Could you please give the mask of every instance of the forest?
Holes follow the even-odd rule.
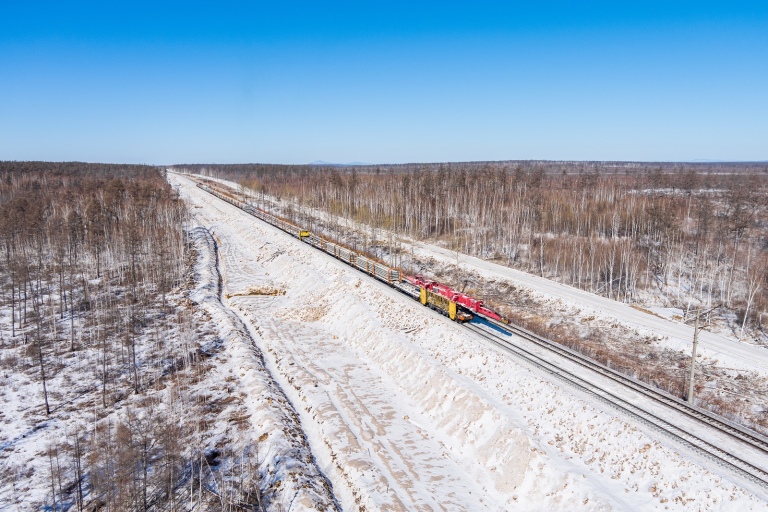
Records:
[[[166,296],[183,280],[186,250],[183,229],[186,210],[156,167],[144,166],[32,162],[1,162],[0,167],[0,274],[2,278],[2,328],[0,332],[0,364],[5,373],[4,400],[8,419],[17,400],[26,403],[30,421],[65,411],[85,420],[78,408],[89,410],[90,425],[72,421],[64,438],[52,439],[40,455],[49,463],[50,493],[44,503],[56,510],[74,506],[79,510],[86,508],[129,509],[131,504],[166,499],[182,467],[176,447],[184,435],[170,417],[150,417],[137,411],[157,404],[143,392],[154,385],[164,366],[163,332],[172,328],[176,318]],[[13,463],[6,450],[2,455],[2,485],[31,507],[24,490],[35,469]],[[142,397],[143,404],[127,410],[127,416],[117,421],[114,412],[129,403],[128,396]],[[150,466],[163,466],[162,483],[146,481]],[[24,383],[36,383],[42,390],[41,395],[26,395]]]
[[[230,489],[216,482],[210,467],[228,456],[224,447],[213,455],[204,438],[224,405],[189,387],[204,380],[211,367],[206,358],[214,357],[217,345],[204,322],[192,309],[179,307],[180,293],[191,270],[192,251],[185,233],[188,212],[160,169],[150,166],[33,162],[0,162],[0,366],[3,381],[0,420],[4,426],[0,444],[0,507],[44,508],[48,510],[174,510],[182,492],[202,494],[195,501],[254,500],[248,485]],[[30,460],[24,460],[22,444],[31,442],[36,452]],[[208,341],[208,351],[198,348],[197,336]],[[239,476],[253,471],[253,464],[246,465]]]

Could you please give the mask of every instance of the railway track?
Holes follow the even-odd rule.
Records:
[[[533,344],[531,348],[523,347],[497,334],[484,329],[473,323],[462,324],[470,331],[545,371],[644,424],[667,435],[693,451],[746,478],[768,490],[768,471],[719,447],[700,436],[684,430],[658,414],[645,410],[615,393],[600,387],[574,372],[535,353],[533,347],[541,348],[585,369],[612,381],[703,425],[747,446],[763,460],[768,461],[768,438],[696,407],[651,386],[621,374],[573,350],[514,325],[500,323],[488,318],[483,318],[490,328],[502,332],[508,336],[516,336]],[[208,188],[206,191],[232,204],[257,218],[293,235],[297,228],[283,220],[255,210],[247,204],[232,200]],[[377,280],[382,281],[413,299],[418,297],[417,291],[406,282],[396,282],[373,275]],[[343,258],[309,240],[310,244],[366,274],[349,257]]]
[[[700,436],[686,431],[658,415],[643,409],[615,393],[599,387],[576,373],[545,359],[532,350],[516,344],[504,338],[486,330],[473,323],[463,324],[470,331],[535,366],[643,424],[663,433],[686,447],[703,456],[763,487],[768,489],[768,471],[749,462],[711,443]],[[568,358],[580,366],[594,371],[591,361],[587,360],[583,358]],[[518,335],[541,346],[536,340],[537,336],[522,329],[523,333]],[[730,428],[721,429],[717,423],[704,422],[709,426],[733,436]],[[765,452],[759,439],[757,443],[750,443],[753,447]],[[748,443],[749,436],[744,439],[740,436],[734,436],[742,442]],[[613,379],[624,384],[626,377]],[[632,390],[639,391],[643,387],[630,386]],[[697,416],[691,413],[690,417],[703,421]],[[513,330],[505,326],[504,330],[508,333]],[[599,372],[610,379],[611,375]],[[645,395],[655,399],[652,395]],[[667,401],[662,402],[669,405]]]
[[[692,405],[647,384],[622,374],[599,363],[573,350],[556,343],[517,326],[500,324],[491,320],[485,320],[492,326],[509,334],[518,336],[591,370],[607,378],[639,393],[657,402],[662,403],[684,415],[710,427],[714,427],[733,438],[738,440],[766,453],[768,458],[768,438]]]

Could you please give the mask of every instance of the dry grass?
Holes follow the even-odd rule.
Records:
[[[224,295],[228,299],[234,297],[263,296],[281,296],[286,294],[287,291],[267,286],[262,286],[260,287],[250,287],[243,291]]]

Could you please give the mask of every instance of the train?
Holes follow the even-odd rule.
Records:
[[[453,289],[449,286],[419,275],[406,275],[399,269],[390,267],[384,263],[341,244],[330,241],[281,217],[277,216],[235,196],[231,190],[224,190],[214,181],[200,181],[198,177],[189,176],[196,182],[197,187],[237,207],[255,217],[271,225],[336,258],[405,294],[457,322],[468,322],[476,316],[488,320],[509,324],[508,320],[498,313],[485,305],[483,301]]]

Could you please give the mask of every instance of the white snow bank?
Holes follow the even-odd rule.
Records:
[[[192,238],[200,254],[197,266],[198,285],[190,297],[210,315],[218,330],[229,356],[228,369],[235,376],[240,388],[247,393],[246,403],[248,407],[251,437],[250,442],[259,446],[261,477],[260,485],[268,507],[283,506],[285,510],[336,510],[336,505],[329,484],[316,465],[295,411],[266,368],[260,351],[254,344],[239,318],[224,306],[219,299],[219,276],[217,267],[215,242],[206,229],[199,227],[192,230]]]

